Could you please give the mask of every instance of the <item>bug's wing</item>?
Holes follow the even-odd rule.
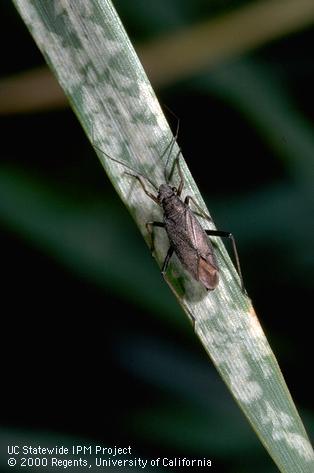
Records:
[[[200,224],[192,212],[187,207],[181,214],[177,214],[175,219],[172,219],[166,222],[166,229],[170,240],[180,261],[187,270],[196,280],[201,282],[207,290],[212,290],[218,285],[218,271],[212,248],[211,243]]]
[[[211,290],[215,289],[219,281],[218,269],[213,252],[212,246],[208,237],[201,226],[199,222],[191,211],[187,209],[185,217],[186,223],[187,234],[191,236],[192,243],[197,253],[198,257],[197,280],[203,283],[207,290]]]
[[[206,288],[208,290],[214,290],[217,286],[219,281],[219,277],[217,268],[215,267],[210,263],[209,263],[208,259],[209,258],[205,259],[201,256],[199,256],[198,263],[198,275],[199,279],[203,284]]]

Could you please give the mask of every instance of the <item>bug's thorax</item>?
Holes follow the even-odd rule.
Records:
[[[162,184],[159,188],[158,196],[157,196],[159,204],[163,209],[165,216],[169,217],[173,214],[179,215],[178,214],[184,211],[185,207],[181,199],[177,194],[177,189],[166,184]]]
[[[171,198],[176,195],[176,193],[175,189],[167,184],[161,184],[158,191],[158,195],[157,197],[159,202],[162,207],[163,205],[163,203]]]

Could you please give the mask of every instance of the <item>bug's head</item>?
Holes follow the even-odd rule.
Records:
[[[172,197],[177,194],[177,189],[174,187],[172,187],[167,184],[161,184],[159,188],[158,195],[157,197],[159,202],[162,203],[164,200],[169,198]]]

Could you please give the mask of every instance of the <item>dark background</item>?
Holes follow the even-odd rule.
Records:
[[[112,188],[72,111],[67,107],[50,110],[1,115],[0,207],[3,329],[1,431],[13,442],[21,435],[29,439],[47,436],[58,444],[63,437],[69,441],[100,442],[105,445],[132,445],[134,454],[149,457],[157,456],[211,458],[219,472],[273,472],[277,470],[243,417],[194,335],[191,326],[173,300],[136,228]],[[158,98],[180,117],[180,146],[218,227],[233,232],[237,239],[246,286],[309,434],[314,432],[312,396],[312,284],[314,271],[313,232],[313,85],[314,81],[313,28],[306,28],[269,42],[257,49],[157,90]],[[169,1],[154,8],[147,3],[119,0],[114,2],[131,38],[137,44],[144,44],[148,39],[228,11],[229,1]],[[0,4],[2,57],[1,62],[2,78],[43,64],[43,60],[32,39],[10,2]],[[233,1],[233,9],[246,3]],[[175,119],[169,116],[172,127],[176,127]]]

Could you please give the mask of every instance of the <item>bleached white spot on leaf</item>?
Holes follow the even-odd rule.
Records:
[[[260,398],[263,394],[263,390],[259,382],[255,379],[250,365],[246,357],[247,355],[240,340],[232,340],[231,336],[226,331],[214,329],[209,330],[209,334],[206,333],[206,345],[211,347],[211,355],[215,363],[220,366],[228,380],[232,388],[233,393],[238,400],[246,404],[248,404]],[[197,328],[197,332],[203,340],[203,335]]]
[[[95,121],[94,117],[99,115],[99,114],[103,113],[103,108],[99,102],[99,101],[95,100],[95,86],[93,86],[85,85],[82,89],[81,93],[82,107],[84,107],[84,109],[85,113],[89,116],[91,121],[93,120]]]
[[[237,342],[228,342],[225,352],[222,348],[224,355],[224,365],[228,373],[230,382],[233,388],[233,392],[238,399],[247,404],[260,398],[263,392],[261,387],[257,381],[251,380],[252,374],[251,368],[245,356],[241,343]]]
[[[161,134],[165,133],[170,129],[166,121],[162,112],[158,101],[149,83],[145,81],[141,81],[139,84],[139,96],[141,101],[143,105],[142,106],[146,105],[152,113],[153,113],[157,120],[157,127]]]
[[[222,332],[214,328],[209,332],[207,339],[210,345],[219,346],[225,346],[228,340],[228,335],[226,332]]]
[[[265,412],[262,420],[264,424],[268,423],[272,425],[272,435],[274,440],[278,440],[282,438],[284,430],[293,425],[293,419],[288,415],[282,411],[275,409],[269,401],[265,401]]]
[[[289,447],[295,449],[301,457],[302,456],[307,461],[313,461],[314,459],[313,450],[307,438],[294,431],[296,427],[294,420],[291,416],[279,409],[273,407],[270,401],[265,401],[265,411],[262,416],[262,422],[265,424],[271,424],[271,430],[273,441],[283,441],[287,443]]]
[[[49,57],[49,60],[57,72],[60,83],[70,92],[80,84],[82,79],[81,74],[78,73],[81,67],[84,67],[86,59],[84,55],[79,55],[75,48],[64,44],[63,39],[59,37],[56,33],[47,28],[41,17],[38,14],[35,8],[29,3],[27,7],[24,8],[22,1],[21,7],[23,11],[25,21],[32,29],[37,42],[42,51]]]
[[[235,376],[230,377],[231,388],[234,395],[238,400],[246,404],[249,404],[261,398],[263,394],[263,390],[258,382],[254,381],[245,380],[245,383],[242,384],[242,380],[238,379],[239,378]]]
[[[108,161],[109,157],[105,155],[107,154],[114,158],[119,159],[121,155],[121,138],[118,136],[116,128],[112,127],[108,121],[99,119],[96,124],[94,131],[95,140],[95,144],[103,151],[102,161]]]
[[[298,433],[288,433],[286,436],[286,440],[289,446],[297,451],[306,461],[311,462],[309,461],[314,461],[314,455],[312,447],[309,441]]]
[[[82,16],[90,16],[93,12],[93,6],[91,2],[87,2],[84,0],[76,0],[75,5],[75,9],[80,12],[81,17]],[[71,0],[63,0],[58,2],[54,2],[54,6],[56,14],[63,14],[68,13],[69,10],[73,4]]]

